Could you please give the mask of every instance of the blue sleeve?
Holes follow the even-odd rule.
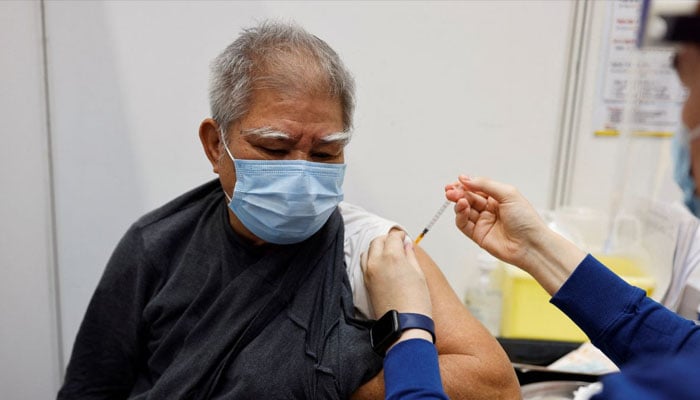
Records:
[[[700,375],[700,349],[694,349],[687,353],[671,356],[651,357],[635,362],[623,367],[620,373],[611,374],[602,379],[603,389],[601,393],[592,397],[592,400],[623,400],[633,399],[638,400],[695,399],[699,398],[698,393],[697,379]]]
[[[447,400],[448,398],[443,389],[439,369],[437,351],[433,343],[422,339],[410,339],[398,343],[391,348],[384,359],[384,375],[387,400],[421,400],[436,399]]]
[[[677,354],[700,348],[700,327],[693,322],[679,316],[646,296],[644,291],[626,283],[592,256],[588,255],[551,299],[551,303],[558,307],[584,331],[595,346],[602,350],[616,364],[621,365],[640,356],[648,356],[652,354]]]

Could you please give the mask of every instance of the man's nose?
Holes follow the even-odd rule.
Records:
[[[292,160],[301,160],[310,161],[310,156],[309,152],[301,150],[292,150],[285,159]]]

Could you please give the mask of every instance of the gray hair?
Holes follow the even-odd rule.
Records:
[[[243,30],[241,35],[212,61],[209,92],[212,117],[220,126],[224,132],[234,123],[246,115],[249,109],[253,90],[266,88],[282,91],[286,93],[320,94],[339,99],[343,112],[343,127],[345,131],[351,130],[354,110],[354,80],[336,53],[327,43],[295,24],[270,21],[264,21],[257,26]]]

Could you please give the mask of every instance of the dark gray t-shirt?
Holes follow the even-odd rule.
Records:
[[[90,303],[76,340],[64,383],[58,397],[67,399],[86,398],[267,398],[345,398],[380,370],[382,360],[371,351],[366,323],[353,319],[352,296],[343,260],[343,222],[337,210],[320,231],[301,244],[252,246],[236,235],[229,225],[227,207],[218,181],[212,181],[189,192],[141,218],[129,229],[116,248]],[[258,320],[259,329],[251,331]]]

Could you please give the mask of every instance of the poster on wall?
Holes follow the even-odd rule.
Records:
[[[634,136],[659,137],[670,137],[679,125],[679,116],[686,92],[678,80],[672,65],[674,50],[669,48],[651,48],[638,50],[636,40],[642,4],[641,0],[616,0],[608,3],[606,23],[600,59],[603,60],[598,83],[599,87],[594,112],[595,136],[614,136],[628,132]]]

